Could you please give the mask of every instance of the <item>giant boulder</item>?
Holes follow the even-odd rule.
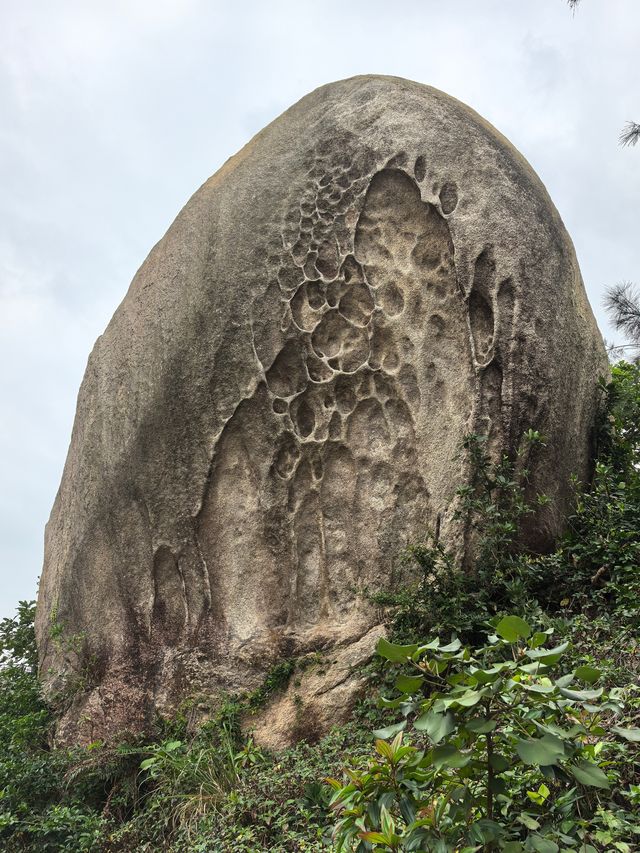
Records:
[[[452,496],[468,474],[456,451],[466,432],[486,433],[492,454],[514,453],[524,431],[532,426],[546,436],[547,450],[531,463],[531,486],[553,500],[526,534],[544,547],[562,530],[571,473],[588,477],[598,374],[606,371],[605,351],[585,294],[572,243],[542,183],[511,144],[471,109],[435,89],[401,79],[367,75],[316,89],[262,131],[197,191],[144,263],[105,332],[96,342],[82,383],[67,463],[47,529],[37,622],[42,678],[49,695],[67,699],[59,726],[60,740],[92,739],[144,728],[157,713],[168,712],[185,697],[251,688],[275,660],[319,650],[342,661],[361,660],[363,637],[372,646],[378,614],[360,592],[398,583],[398,554],[435,527],[452,548],[466,548],[452,514]],[[318,698],[345,687],[350,664],[342,663],[347,675],[315,690]]]

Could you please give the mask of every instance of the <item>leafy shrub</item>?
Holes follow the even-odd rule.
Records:
[[[406,641],[432,633],[447,634],[454,630],[464,639],[475,642],[481,639],[485,621],[492,616],[515,607],[534,614],[538,608],[533,592],[540,571],[524,550],[519,539],[524,521],[548,501],[544,495],[529,496],[529,472],[526,462],[544,446],[542,436],[532,429],[526,433],[514,460],[505,455],[494,463],[486,448],[487,437],[475,434],[465,436],[461,449],[469,469],[469,483],[457,489],[455,517],[464,525],[468,543],[473,540],[474,563],[462,565],[455,554],[447,550],[434,534],[425,541],[409,547],[403,557],[420,579],[418,584],[395,591],[371,595],[374,602],[395,608],[392,629],[395,639]]]
[[[560,602],[567,598],[574,611],[604,608],[618,612],[637,622],[637,604],[640,593],[640,366],[622,362],[612,367],[612,382],[603,389],[606,394],[606,411],[599,434],[599,451],[592,482],[587,489],[576,482],[576,505],[569,522],[569,532],[554,554],[537,562],[547,588],[538,590],[540,597],[550,606],[558,607]]]
[[[335,791],[331,804],[341,816],[334,833],[337,850],[416,850],[433,851],[498,849],[512,852],[534,850],[551,853],[581,845],[588,851],[591,826],[579,813],[592,813],[619,776],[615,760],[607,760],[606,723],[612,733],[629,742],[640,742],[640,730],[608,724],[609,717],[622,711],[618,691],[593,686],[602,677],[599,669],[586,664],[559,678],[554,672],[568,645],[567,641],[549,649],[550,631],[534,632],[520,617],[508,616],[499,620],[487,646],[472,652],[456,639],[443,646],[438,638],[426,644],[399,645],[380,640],[377,651],[390,665],[403,664],[407,667],[394,680],[399,697],[380,700],[384,707],[399,710],[405,719],[377,732],[376,755],[363,767],[347,766],[345,783],[329,780]],[[417,734],[417,746],[402,737],[408,720]],[[618,820],[612,812],[602,809],[610,823]],[[623,842],[619,850],[632,850]],[[632,828],[640,836],[640,824]]]

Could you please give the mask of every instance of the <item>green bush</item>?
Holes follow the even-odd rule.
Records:
[[[626,759],[624,752],[610,759],[604,737],[609,732],[630,743],[640,742],[640,729],[613,725],[612,716],[621,713],[620,691],[595,686],[603,673],[587,664],[559,677],[555,669],[570,645],[565,642],[548,649],[551,631],[535,632],[518,616],[500,618],[486,647],[471,652],[456,639],[444,646],[437,638],[428,644],[396,645],[381,639],[377,650],[390,667],[405,664],[395,681],[397,698],[380,700],[385,707],[399,710],[405,719],[377,732],[376,755],[363,767],[347,766],[345,783],[329,780],[336,791],[331,803],[341,816],[334,833],[337,850],[434,851],[496,849],[512,852],[534,850],[552,853],[588,844],[593,826],[579,815],[594,812],[603,794],[619,781],[618,763]],[[404,742],[402,732],[410,722],[416,742]],[[640,824],[632,828],[640,837]],[[619,850],[632,850],[622,842]]]

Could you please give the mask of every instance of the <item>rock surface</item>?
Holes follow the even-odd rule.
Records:
[[[47,530],[37,621],[42,677],[48,694],[67,697],[57,736],[64,741],[110,736],[124,728],[139,729],[190,694],[255,687],[273,660],[319,650],[346,649],[369,633],[380,617],[356,591],[386,587],[398,580],[397,557],[403,546],[438,525],[445,541],[457,541],[450,499],[467,474],[456,453],[465,432],[488,432],[492,452],[512,452],[529,426],[545,434],[548,450],[533,466],[533,486],[554,500],[534,526],[538,542],[547,545],[562,528],[570,473],[588,477],[597,374],[606,372],[605,350],[587,301],[571,241],[542,184],[521,155],[491,126],[466,106],[430,87],[395,78],[367,76],[334,83],[312,92],[262,131],[197,191],[144,263],[104,334],[96,342],[82,383],[68,458]]]

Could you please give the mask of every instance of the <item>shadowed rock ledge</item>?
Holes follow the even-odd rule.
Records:
[[[532,487],[551,497],[526,534],[543,548],[562,530],[570,473],[588,477],[598,374],[606,372],[606,353],[587,300],[571,241],[543,185],[520,154],[478,114],[438,90],[397,78],[365,75],[316,89],[263,130],[196,192],[142,266],[88,361],[61,486],[48,524],[37,617],[41,676],[48,695],[67,698],[56,735],[61,743],[112,737],[122,729],[141,730],[190,695],[251,689],[277,659],[323,651],[345,677],[327,668],[326,691],[313,674],[305,713],[323,727],[346,713],[361,681],[348,673],[374,646],[380,616],[357,591],[399,583],[397,557],[402,548],[438,525],[442,539],[460,550],[466,546],[452,514],[452,495],[468,473],[455,454],[465,432],[487,432],[491,453],[512,452],[529,426],[544,433],[548,449],[532,466]],[[287,730],[286,696],[273,707],[284,743]]]

